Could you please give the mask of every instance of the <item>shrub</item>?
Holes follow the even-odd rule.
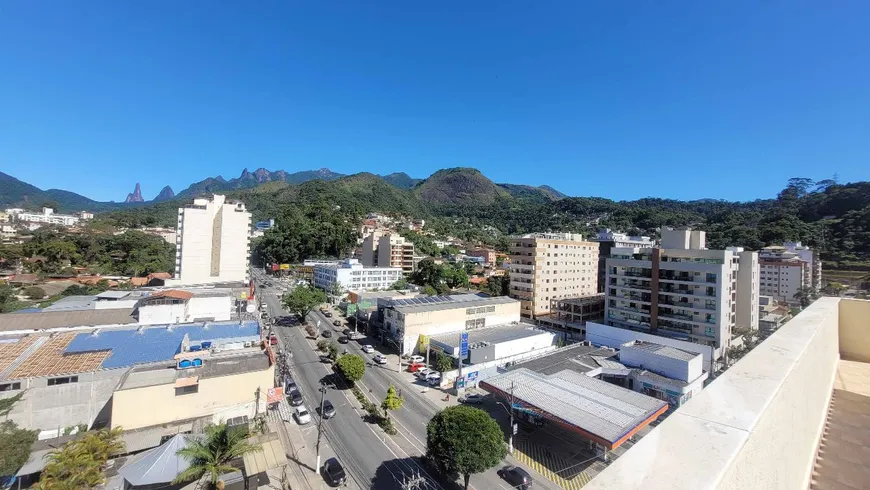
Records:
[[[329,342],[325,339],[322,339],[318,341],[316,345],[318,350],[325,352],[327,351],[329,346]]]
[[[24,295],[28,298],[33,300],[40,299],[44,298],[46,295],[45,291],[41,288],[36,286],[31,286],[24,289]]]

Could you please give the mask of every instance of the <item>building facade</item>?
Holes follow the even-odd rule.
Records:
[[[812,250],[803,246],[798,242],[788,242],[782,246],[774,246],[766,247],[759,251],[761,282],[761,294],[770,296],[779,301],[794,306],[800,305],[800,299],[795,296],[803,290],[812,289],[820,290],[821,284],[821,261],[816,258]]]
[[[58,225],[70,227],[75,225],[82,219],[78,216],[72,215],[57,214],[52,208],[42,208],[42,213],[36,213],[22,212],[16,215],[18,221],[29,223],[37,223]]]
[[[522,317],[531,318],[550,314],[551,300],[592,295],[598,291],[598,242],[584,241],[581,235],[568,233],[536,233],[511,238],[510,273],[510,296],[521,301]]]
[[[466,252],[466,255],[472,257],[478,257],[483,259],[483,266],[490,267],[496,264],[496,252],[491,249],[485,249],[484,248],[471,250]]]
[[[406,273],[412,273],[415,269],[415,255],[413,243],[396,234],[376,232],[371,233],[363,240],[362,249],[362,265],[369,267],[382,267],[399,268]]]
[[[404,276],[402,269],[391,267],[366,267],[354,259],[348,259],[339,263],[333,264],[316,265],[313,269],[314,286],[330,292],[336,283],[342,291],[369,291],[377,289],[388,289]]]
[[[249,235],[251,216],[243,203],[229,201],[222,195],[214,195],[212,200],[202,198],[194,200],[193,204],[179,209],[178,216],[175,279],[184,285],[223,282],[247,282],[249,278]]]
[[[730,345],[732,329],[738,326],[754,330],[758,328],[758,258],[756,252],[746,252],[739,248],[724,250],[706,250],[704,232],[688,230],[662,230],[662,248],[613,248],[607,261],[605,321],[608,325],[685,340],[713,347],[720,356],[722,350]]]
[[[613,231],[609,229],[601,229],[593,240],[599,243],[598,278],[598,292],[604,292],[606,273],[606,260],[609,255],[612,248],[617,247],[627,247],[650,248],[655,247],[655,241],[646,236],[630,236],[626,234]]]

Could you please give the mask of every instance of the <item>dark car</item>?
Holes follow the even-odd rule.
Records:
[[[322,336],[326,338],[331,338],[332,336],[332,332],[328,330],[324,330],[322,333]]]
[[[344,336],[338,338],[338,342],[342,344],[347,344],[348,342],[348,338]]]
[[[324,311],[324,316],[328,318],[330,318],[332,317],[332,313],[328,311],[326,311],[325,313]]]
[[[507,466],[498,471],[498,475],[515,488],[521,490],[528,490],[532,488],[532,483],[533,481],[529,473],[522,469],[514,466]]]
[[[339,327],[342,325],[341,321],[339,320],[334,320],[333,323],[334,326]]]
[[[340,462],[335,458],[329,458],[323,465],[321,471],[324,478],[330,486],[334,486],[336,487],[344,484],[346,480],[346,474]]]
[[[289,392],[291,393],[287,396],[292,406],[298,406],[303,404],[303,399],[301,393],[297,390]]]
[[[321,415],[324,419],[332,418],[335,414],[335,408],[329,400],[324,400],[323,407]]]

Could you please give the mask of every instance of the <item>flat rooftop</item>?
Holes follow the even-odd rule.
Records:
[[[150,386],[172,384],[182,378],[198,377],[200,380],[250,372],[262,371],[269,368],[270,360],[260,348],[251,348],[238,351],[223,353],[219,355],[211,356],[203,362],[201,367],[185,369],[176,369],[175,363],[135,367],[120,381],[119,390],[140,388]]]
[[[668,403],[573,371],[565,370],[549,375],[540,374],[524,367],[479,382],[483,388],[509,398],[512,391],[513,397],[520,410],[533,412],[570,429],[609,448],[616,448],[642,427],[650,423],[667,410]]]
[[[46,311],[27,313],[14,313],[0,314],[0,332],[38,330],[86,326],[135,324],[136,320],[132,315],[132,308],[61,311]]]
[[[577,344],[572,346],[560,349],[546,355],[514,365],[511,369],[519,369],[523,368],[544,375],[551,375],[566,370],[582,374],[605,366],[607,360],[619,363],[616,350],[606,347],[599,347],[581,344]]]
[[[388,305],[397,311],[406,314],[429,312],[494,305],[516,303],[520,301],[506,296],[490,297],[484,297],[471,294],[462,294],[460,295],[423,297],[388,300]]]
[[[522,322],[512,323],[465,331],[468,333],[468,344],[487,343],[494,344],[532,337],[539,335],[548,333],[548,331],[537,327],[534,324]],[[442,344],[458,348],[460,344],[460,332],[453,332],[455,333],[441,334],[430,337],[430,341],[435,341]]]
[[[629,347],[672,359],[683,361],[689,361],[701,355],[701,354],[690,352],[670,346],[661,344],[637,340],[627,345]]]

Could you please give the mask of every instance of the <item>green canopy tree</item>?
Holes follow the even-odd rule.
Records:
[[[36,441],[38,431],[33,431],[20,428],[12,421],[6,420],[0,423],[0,475],[12,475],[27,461],[32,444]],[[24,391],[12,397],[0,400],[0,416],[5,417],[10,413],[14,405],[23,398]]]
[[[354,354],[349,354],[339,357],[336,363],[336,367],[343,377],[352,383],[362,379],[365,371],[365,362],[361,356]]]
[[[475,473],[479,473],[497,465],[507,454],[503,433],[497,422],[487,413],[479,409],[462,405],[447,408],[437,413],[427,425],[427,455],[443,474],[459,474],[463,476],[466,490],[468,489],[470,476]]]
[[[207,426],[204,437],[192,440],[187,447],[180,449],[177,453],[189,462],[190,466],[176,477],[172,483],[176,484],[200,479],[205,477],[208,487],[212,489],[216,488],[220,475],[236,471],[235,467],[231,466],[230,462],[247,454],[262,450],[260,446],[253,445],[246,438],[246,431],[230,429],[224,424]]]
[[[454,358],[444,353],[435,351],[434,365],[436,370],[442,373],[454,369],[455,363]]]
[[[389,419],[389,411],[394,411],[400,409],[403,404],[403,398],[397,394],[395,386],[391,384],[388,388],[386,395],[381,405],[384,412],[384,417]]]
[[[119,428],[88,432],[81,437],[69,441],[57,451],[47,455],[48,462],[41,475],[40,480],[36,487],[40,490],[76,490],[84,488],[92,488],[104,484],[106,480],[104,472],[105,464],[111,456],[124,452],[125,446],[120,437],[123,430]]]
[[[298,315],[303,320],[316,306],[327,301],[326,293],[309,285],[301,285],[294,288],[291,292],[286,294],[283,299],[283,304],[285,308]]]

